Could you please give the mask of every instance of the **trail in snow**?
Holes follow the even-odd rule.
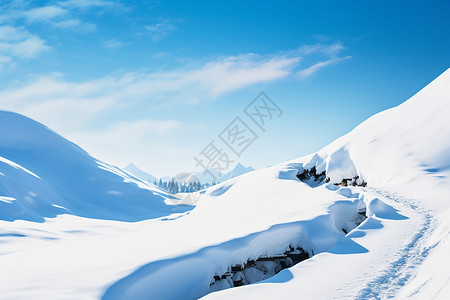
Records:
[[[363,288],[358,294],[356,299],[380,299],[393,298],[406,283],[410,279],[415,276],[415,270],[426,258],[431,247],[426,247],[425,244],[427,238],[436,227],[436,221],[430,212],[422,207],[413,200],[405,198],[405,197],[371,188],[368,188],[377,194],[401,204],[406,205],[422,216],[424,221],[417,230],[410,243],[398,251],[394,256],[395,260],[392,261],[389,268],[385,270],[382,274],[376,277]]]

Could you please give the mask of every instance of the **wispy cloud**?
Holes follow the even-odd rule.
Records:
[[[73,119],[73,111],[80,111],[84,118],[95,118],[96,114],[112,108],[134,105],[152,106],[173,103],[190,105],[215,99],[228,93],[266,82],[270,82],[291,76],[303,79],[331,65],[347,60],[351,56],[339,57],[338,54],[343,45],[337,44],[317,45],[313,47],[302,47],[293,51],[269,55],[245,54],[192,62],[186,67],[181,67],[152,72],[139,71],[113,74],[93,80],[77,82],[67,81],[62,74],[44,75],[27,83],[15,87],[0,91],[1,108],[18,111],[39,119],[45,114],[44,118],[57,127],[67,128],[70,124],[66,119]],[[44,44],[31,35],[23,33],[23,39],[11,41],[11,44],[29,43],[28,47],[18,47],[0,46],[0,55],[6,61],[9,56],[29,57],[47,49]],[[325,58],[307,68],[301,69],[303,61],[308,56],[304,53],[326,53]],[[11,35],[6,31],[16,29],[8,27],[4,28],[3,35],[0,26],[0,38]],[[105,47],[119,47],[122,43],[112,40]],[[55,114],[56,117],[52,119],[49,114]],[[87,120],[79,120],[80,124]]]
[[[156,72],[132,72],[112,75],[89,81],[79,82],[68,82],[59,74],[52,74],[43,76],[24,85],[0,91],[0,99],[5,99],[1,104],[4,108],[8,108],[18,111],[24,111],[28,114],[38,118],[37,112],[43,113],[33,105],[51,105],[52,109],[46,107],[45,111],[52,111],[59,115],[72,115],[73,110],[59,111],[56,103],[64,103],[60,108],[71,106],[79,103],[80,107],[85,107],[88,100],[92,110],[96,113],[96,108],[104,109],[109,105],[129,104],[138,101],[153,105],[170,100],[179,103],[194,103],[214,99],[224,94],[256,84],[280,79],[292,73],[292,69],[298,64],[300,58],[271,55],[263,56],[252,54],[219,58],[206,62],[194,62],[191,66]]]
[[[17,60],[33,58],[51,48],[43,37],[31,32],[32,25],[37,23],[50,26],[62,30],[70,30],[82,33],[91,33],[97,30],[97,25],[83,21],[79,18],[80,14],[75,12],[83,9],[109,6],[115,2],[100,0],[70,0],[66,1],[54,2],[50,5],[30,7],[33,3],[29,1],[11,1],[0,4],[0,70],[7,66],[16,64]]]
[[[62,29],[69,29],[82,32],[92,32],[96,30],[96,25],[83,21],[78,18],[80,10],[92,9],[97,8],[111,6],[115,2],[99,0],[71,0],[58,2],[51,5],[44,6],[40,6],[29,8],[29,2],[18,1],[4,6],[0,6],[0,23],[10,23],[10,26],[13,22],[23,20],[29,23],[40,23],[45,24]]]
[[[96,25],[91,23],[85,22],[83,22],[77,19],[66,19],[68,20],[56,21],[51,23],[51,25],[57,28],[66,29],[71,29],[71,30],[83,33],[91,33],[95,31],[96,31],[97,27]]]
[[[101,7],[108,6],[116,4],[114,1],[96,0],[67,0],[69,1],[64,1],[58,2],[59,5],[63,7],[81,8],[96,7]]]
[[[71,14],[69,8],[73,7],[71,3],[67,9],[57,5],[40,7],[39,7],[28,10],[23,13],[25,18],[29,22],[38,22],[45,23],[56,28],[63,29],[68,29],[79,32],[84,33],[89,33],[93,32],[97,29],[96,25],[91,23],[82,21]],[[89,7],[86,2],[83,7],[84,8]],[[82,6],[82,3],[78,4]]]
[[[345,49],[341,42],[337,42],[329,44],[323,43],[317,43],[309,45],[304,45],[299,48],[300,49],[294,50],[300,55],[307,55],[320,53],[329,56],[334,56],[338,54],[343,50]]]
[[[27,59],[32,58],[37,56],[43,52],[49,49],[44,40],[41,39],[37,36],[30,33],[26,30],[22,28],[18,28],[8,25],[0,26],[0,68],[5,65],[12,62],[16,58],[23,59]]]
[[[59,6],[54,5],[52,6],[47,6],[34,8],[24,12],[24,17],[30,22],[38,22],[49,21],[62,16],[68,13],[69,12],[65,9],[64,9]]]
[[[179,121],[149,118],[143,118],[136,121],[127,118],[127,112],[146,111],[151,112],[157,107],[179,105],[197,105],[203,102],[222,98],[232,92],[290,77],[305,78],[318,71],[350,57],[339,57],[341,45],[338,43],[326,45],[315,45],[273,54],[261,55],[251,53],[190,62],[188,66],[178,67],[153,72],[143,71],[114,73],[110,75],[87,81],[68,81],[61,73],[43,75],[0,91],[0,109],[12,110],[27,115],[44,123],[84,146],[94,154],[118,164],[124,164],[124,157],[136,156],[136,161],[149,161],[145,158],[146,152],[138,149],[155,149],[176,155],[181,155],[177,147],[163,142],[162,135],[170,134],[185,127]],[[316,56],[314,64],[306,69],[301,69],[305,60],[309,61]],[[106,122],[101,129],[91,130],[100,119]]]
[[[197,83],[199,89],[207,87],[207,95],[215,97],[234,90],[239,89],[259,83],[280,79],[289,75],[291,71],[300,61],[300,57],[272,56],[261,56],[254,54],[248,54],[244,55],[227,57],[221,60],[215,61],[208,63],[201,68],[192,72],[187,73],[182,82],[188,86]]]
[[[124,44],[124,43],[116,39],[113,39],[105,41],[104,40],[103,45],[104,47],[110,49],[117,49],[121,48]]]
[[[296,50],[296,53],[303,56],[313,55],[314,56],[318,54],[322,56],[318,60],[309,61],[310,66],[308,67],[297,70],[295,74],[298,79],[303,80],[311,76],[320,70],[332,65],[334,65],[351,58],[351,56],[342,56],[341,53],[345,48],[341,42],[336,42],[332,43],[318,43],[310,45],[305,45]]]
[[[154,24],[153,24],[145,26],[146,31],[147,30],[153,41],[157,42],[158,41],[162,38],[168,35],[177,29],[178,28],[174,25],[180,22],[180,20],[164,19],[159,22]]]
[[[351,56],[346,56],[344,57],[339,57],[319,62],[305,69],[301,70],[297,72],[297,76],[301,79],[305,79],[305,78],[309,77],[320,70],[328,66],[330,66],[338,63],[351,58]]]

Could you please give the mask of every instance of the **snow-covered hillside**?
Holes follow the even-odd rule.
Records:
[[[45,217],[54,217],[60,214],[72,214],[84,217],[130,221],[136,221],[170,214],[174,211],[174,207],[166,205],[164,201],[172,197],[166,193],[135,178],[115,167],[94,159],[78,146],[68,141],[44,126],[24,116],[0,110],[0,220],[14,221],[18,219],[43,222]]]
[[[245,174],[209,188],[192,211],[170,215],[177,206],[168,205],[170,196],[111,166],[96,161],[82,150],[36,122],[13,113],[1,113],[0,154],[0,188],[2,203],[7,210],[1,209],[0,295],[7,299],[194,299],[204,296],[208,299],[376,299],[389,297],[427,299],[447,299],[450,295],[449,281],[450,223],[449,219],[450,179],[450,69],[409,100],[398,107],[377,114],[346,135],[314,154],[272,167]],[[189,207],[178,207],[182,211]]]
[[[448,70],[410,99],[397,107],[388,110],[375,115],[364,122],[347,135],[337,140],[308,159],[308,165],[317,165],[319,170],[325,169],[332,182],[340,182],[343,177],[350,177],[354,175],[359,175],[371,185],[391,189],[408,196],[423,200],[426,205],[435,208],[447,208],[449,203],[448,196],[448,179],[450,175],[450,123],[448,119],[450,115],[450,70]],[[432,193],[423,187],[432,188]]]
[[[422,299],[448,299],[450,295],[450,276],[448,254],[450,250],[450,218],[450,121],[450,70],[447,71],[410,99],[398,107],[382,112],[370,118],[345,136],[337,140],[317,153],[304,158],[294,160],[286,165],[299,169],[300,173],[315,167],[317,175],[324,172],[331,183],[341,183],[343,179],[359,178],[368,183],[368,188],[352,187],[352,191],[364,198],[369,218],[344,238],[339,240],[332,248],[261,283],[211,294],[206,299],[271,299],[282,296],[286,299],[295,299],[299,295],[308,299],[338,299],[342,298],[375,299],[392,297]]]

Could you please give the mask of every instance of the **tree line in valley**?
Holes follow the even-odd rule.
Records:
[[[198,181],[192,182],[187,183],[189,184],[183,183],[181,184],[173,178],[169,181],[163,181],[160,179],[158,183],[155,178],[153,184],[168,192],[173,194],[180,193],[186,193],[195,192],[216,184],[217,183],[208,184],[210,183],[202,184]]]

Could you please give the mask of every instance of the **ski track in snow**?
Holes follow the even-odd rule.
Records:
[[[413,200],[395,194],[382,191],[376,189],[370,188],[370,190],[384,197],[401,204],[406,205],[422,216],[424,221],[417,230],[416,234],[412,238],[411,242],[397,252],[394,257],[397,258],[390,263],[390,267],[381,274],[377,276],[370,282],[357,294],[356,299],[381,299],[394,298],[402,287],[415,276],[415,270],[424,260],[432,247],[424,247],[426,239],[436,227],[436,222],[431,213],[423,208]]]

